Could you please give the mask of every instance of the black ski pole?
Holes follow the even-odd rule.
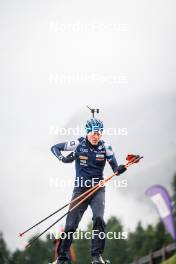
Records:
[[[45,233],[58,222],[66,216],[69,212],[69,211],[62,216],[56,221],[46,229],[40,234],[29,242],[25,247],[26,249],[31,246],[32,242],[33,243]]]
[[[40,237],[45,233],[52,227],[67,215],[75,209],[90,196],[100,188],[108,181],[118,174],[114,173],[112,175],[105,179],[99,184],[98,184],[87,191],[81,195],[72,200],[72,201],[61,208],[57,210],[57,211],[62,209],[66,207],[66,206],[70,204],[74,201],[77,200],[83,196],[85,196],[84,198],[78,202],[78,203],[68,210],[68,212],[67,212],[56,221],[40,234],[29,242],[26,246],[26,248],[27,248]],[[126,168],[130,166],[135,163],[139,162],[139,160],[143,158],[143,156],[133,155],[134,156],[129,158],[131,159],[127,161],[129,162],[125,165],[126,167]],[[88,194],[86,196],[85,195],[87,192]],[[45,221],[44,220],[40,221],[41,222]],[[45,218],[49,218],[49,215],[48,217]],[[51,214],[52,215],[55,213]],[[31,227],[30,229],[32,229]]]
[[[75,205],[71,208],[62,216],[51,225],[40,234],[29,242],[25,247],[26,249],[32,245],[30,244],[32,244],[45,233],[56,224],[61,220],[67,215],[75,209],[90,196],[100,188],[101,188],[101,185],[97,185],[96,188],[95,188],[85,197]]]
[[[72,200],[68,203],[52,213],[46,217],[35,224],[27,229],[23,232],[18,235],[21,237],[26,233],[31,230],[35,227],[37,226],[49,218],[65,208],[69,205],[78,200],[84,196],[89,193],[98,186],[98,184],[88,190],[84,192],[84,193]]]
[[[60,211],[69,205],[71,203],[67,203],[67,204],[63,206],[54,212],[52,213],[48,216],[38,222],[31,227],[27,229],[23,232],[18,235],[21,237],[26,233],[32,229],[40,224],[49,218],[54,215],[58,212]]]

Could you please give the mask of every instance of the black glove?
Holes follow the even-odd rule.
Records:
[[[126,165],[119,165],[118,168],[117,173],[118,171],[118,175],[123,173],[127,170],[125,166]]]
[[[75,159],[75,154],[76,153],[72,152],[70,154],[65,157],[63,155],[61,161],[64,163],[70,163],[74,161]]]

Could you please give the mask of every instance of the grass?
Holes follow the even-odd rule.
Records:
[[[173,256],[166,261],[162,262],[162,264],[176,264],[176,255]]]

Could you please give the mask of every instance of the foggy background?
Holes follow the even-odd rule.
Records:
[[[135,153],[144,155],[144,159],[140,164],[130,168],[120,179],[128,179],[128,188],[106,188],[106,208],[105,217],[106,221],[111,215],[117,216],[125,226],[126,230],[133,230],[140,219],[145,226],[149,223],[153,224],[158,221],[158,215],[150,201],[145,195],[145,190],[153,184],[164,184],[169,190],[173,174],[176,170],[175,107],[176,94],[175,90],[176,80],[175,76],[176,60],[175,52],[176,40],[176,34],[175,1],[158,0],[152,1],[137,0],[109,1],[99,0],[79,1],[38,1],[27,1],[8,0],[0,2],[0,87],[1,91],[0,102],[0,149],[1,153],[0,172],[0,229],[3,233],[8,245],[12,249],[23,247],[27,239],[36,232],[33,231],[22,240],[17,237],[19,233],[70,200],[73,186],[62,187],[57,185],[61,179],[67,182],[75,179],[74,164],[62,164],[53,156],[50,150],[52,145],[63,141],[77,138],[77,135],[62,135],[58,132],[60,128],[73,128],[84,125],[87,119],[91,117],[86,105],[100,108],[99,118],[104,121],[105,128],[126,128],[127,135],[105,135],[104,139],[111,144],[119,163],[124,163],[127,153]],[[91,211],[87,210],[79,227],[84,229],[91,220]],[[110,176],[111,170],[107,163],[104,176]],[[40,231],[54,221],[54,218],[36,230]]]

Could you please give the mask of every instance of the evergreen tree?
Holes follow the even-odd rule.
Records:
[[[127,258],[127,254],[126,250],[127,246],[127,241],[124,239],[123,238],[122,232],[124,232],[123,227],[121,223],[117,218],[113,216],[108,220],[106,228],[107,232],[111,232],[115,235],[115,239],[106,239],[105,255],[104,253],[104,255],[108,257],[112,263],[120,264],[122,263],[126,263]]]
[[[5,242],[3,238],[3,235],[0,231],[0,263],[3,264],[8,264],[10,259],[10,255],[9,250],[8,250]]]

